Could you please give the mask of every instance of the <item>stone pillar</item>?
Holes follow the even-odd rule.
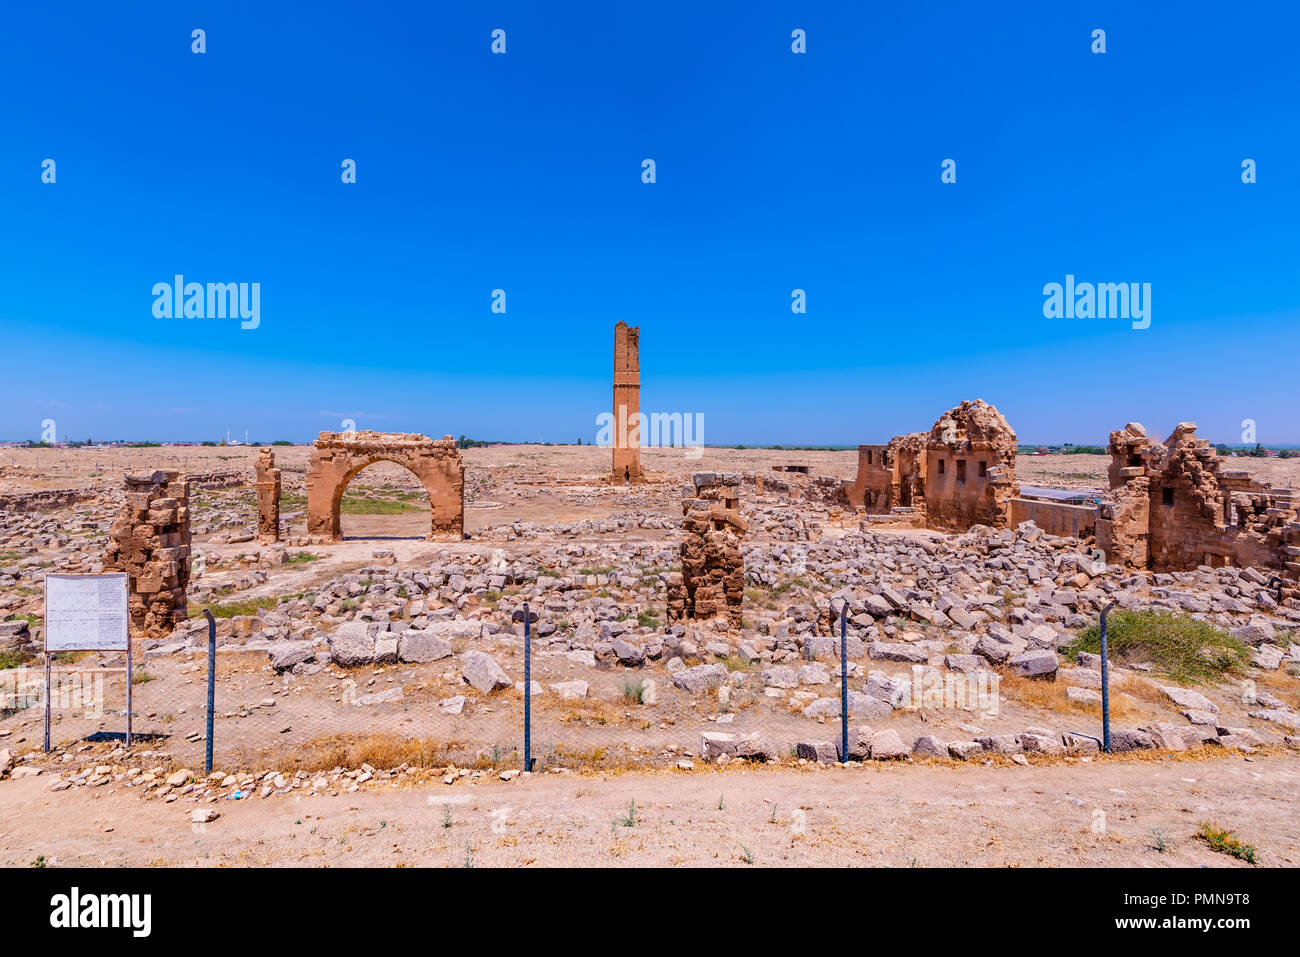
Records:
[[[280,537],[279,506],[281,495],[281,470],[275,467],[274,452],[269,448],[261,448],[256,467],[256,489],[258,509],[258,541],[262,543],[277,543]]]
[[[611,479],[616,484],[634,484],[644,481],[639,455],[641,426],[640,417],[639,327],[630,327],[622,320],[615,325],[613,396],[613,412],[615,427]]]
[[[697,473],[692,480],[693,497],[683,500],[683,541],[681,547],[681,573],[669,578],[667,617],[670,622],[690,618],[703,619],[725,616],[733,626],[739,627],[742,620],[745,572],[741,540],[748,527],[739,510],[740,474]]]
[[[170,635],[174,624],[187,618],[187,591],[190,569],[191,541],[187,478],[181,472],[160,470],[147,475],[125,475],[126,500],[122,512],[110,528],[108,547],[104,557],[104,571],[127,572],[129,579],[128,600],[132,640],[165,638]]]

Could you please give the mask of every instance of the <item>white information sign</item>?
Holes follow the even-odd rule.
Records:
[[[49,653],[68,651],[101,650],[124,651],[128,650],[128,582],[126,573],[112,573],[101,575],[46,575],[45,651]]]

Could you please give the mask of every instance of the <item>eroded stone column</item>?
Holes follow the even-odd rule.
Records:
[[[683,500],[683,539],[681,547],[681,573],[669,579],[667,618],[671,621],[691,618],[704,619],[725,616],[733,626],[740,627],[742,619],[745,571],[741,540],[748,527],[739,510],[740,474],[697,473],[692,480],[692,497]]]
[[[128,606],[132,639],[157,639],[169,636],[175,623],[187,618],[187,591],[190,569],[191,539],[188,501],[189,483],[181,472],[160,470],[147,475],[125,475],[126,500],[121,513],[110,529],[108,547],[104,557],[104,571],[126,572],[129,578]]]
[[[258,541],[262,543],[273,543],[280,541],[280,526],[279,517],[282,481],[280,469],[275,467],[274,453],[268,448],[261,448],[256,467],[256,489],[258,509]]]

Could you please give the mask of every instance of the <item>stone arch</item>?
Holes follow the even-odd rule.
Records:
[[[355,476],[368,466],[384,461],[403,467],[415,475],[428,494],[431,508],[430,540],[460,540],[463,536],[463,515],[464,466],[455,440],[449,435],[438,441],[420,434],[367,432],[321,432],[313,447],[306,482],[307,490],[308,534],[313,540],[335,542],[341,539],[340,506],[344,491]]]

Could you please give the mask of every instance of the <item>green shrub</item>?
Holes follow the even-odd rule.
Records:
[[[1162,673],[1182,682],[1207,681],[1243,670],[1250,658],[1249,649],[1243,643],[1211,625],[1184,614],[1152,610],[1117,611],[1108,616],[1108,656],[1113,663],[1148,662]],[[1100,653],[1100,624],[1090,626],[1062,650],[1063,655],[1073,656],[1081,652]]]

